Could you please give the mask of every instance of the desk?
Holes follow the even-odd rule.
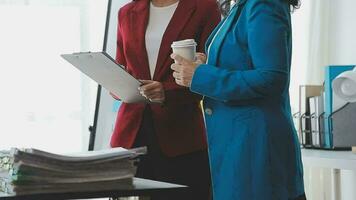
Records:
[[[350,151],[336,151],[322,150],[302,149],[302,153],[303,163],[305,166],[312,167],[329,168],[333,169],[348,170],[356,170],[356,153],[354,153]]]
[[[39,194],[21,196],[17,196],[5,195],[0,193],[0,200],[56,200],[79,199],[89,199],[98,198],[117,197],[140,196],[150,196],[158,193],[167,196],[167,199],[169,199],[169,196],[175,195],[181,195],[183,196],[189,193],[188,187],[180,185],[154,181],[144,179],[134,178],[133,187],[121,188],[117,190],[113,191],[108,191],[86,192],[64,193]]]
[[[332,195],[328,199],[336,200],[345,199],[341,197],[344,195],[348,195],[352,189],[349,188],[356,183],[356,180],[349,180],[349,182],[342,184],[341,174],[343,170],[347,170],[356,171],[356,153],[349,151],[340,151],[322,150],[302,149],[302,154],[303,164],[305,167],[318,168],[325,168],[332,169],[330,178],[331,186],[330,191],[325,191],[324,192],[325,188],[311,187],[310,193],[315,193],[314,189],[320,193],[314,199],[322,199],[326,198],[325,193]],[[311,183],[313,179],[309,179],[309,184],[314,185]],[[346,199],[355,199],[354,197],[350,197]],[[319,181],[324,181],[322,177]],[[348,189],[345,189],[346,186]],[[321,183],[322,185],[325,183]]]

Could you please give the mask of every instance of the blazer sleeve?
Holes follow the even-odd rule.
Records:
[[[277,0],[266,1],[264,0],[251,0],[249,5],[246,4],[247,18],[247,35],[248,49],[250,53],[253,66],[252,70],[241,71],[237,70],[230,70],[210,65],[202,65],[198,67],[194,75],[192,82],[191,90],[198,93],[220,101],[228,102],[232,101],[247,100],[257,98],[263,98],[274,95],[280,95],[286,90],[289,74],[290,61],[289,36],[290,32],[289,19],[289,9],[286,9],[286,5]]]
[[[122,16],[122,10],[120,10],[118,15],[118,19],[117,36],[117,42],[116,57],[116,61],[120,64],[124,66],[126,66],[126,61],[124,53],[124,49],[123,38],[122,30],[120,21],[122,21],[119,19],[123,19]]]
[[[202,96],[198,94],[192,92],[185,87],[178,86],[175,82],[173,78],[172,81],[163,82],[163,84],[165,91],[166,100],[166,104],[176,104],[196,102],[201,100]],[[218,8],[217,4],[213,1],[212,1],[207,8],[205,14],[207,16],[202,16],[205,20],[201,28],[202,30],[198,36],[197,40],[198,44],[197,51],[205,53],[205,44],[207,40],[211,33],[220,21],[221,19],[221,15]]]

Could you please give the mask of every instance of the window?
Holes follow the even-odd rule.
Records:
[[[1,93],[0,108],[0,149],[7,149],[11,147],[32,147],[59,153],[75,152],[87,149],[89,138],[88,127],[93,123],[97,85],[61,58],[59,54],[86,51],[102,51],[106,19],[107,1],[87,0],[54,0],[50,1],[42,0],[13,0],[11,1],[0,1],[0,23],[1,27],[0,36],[0,89]]]

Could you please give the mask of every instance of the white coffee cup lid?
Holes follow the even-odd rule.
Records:
[[[181,47],[194,46],[198,45],[197,44],[194,39],[188,39],[184,40],[178,41],[173,42],[172,47],[172,48]]]

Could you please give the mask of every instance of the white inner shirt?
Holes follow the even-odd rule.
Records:
[[[151,77],[153,80],[154,73],[156,68],[158,56],[163,36],[173,15],[175,11],[178,6],[179,1],[174,4],[164,7],[158,7],[154,6],[151,1],[150,8],[148,25],[146,31],[145,39],[146,43],[146,47],[148,58]]]

